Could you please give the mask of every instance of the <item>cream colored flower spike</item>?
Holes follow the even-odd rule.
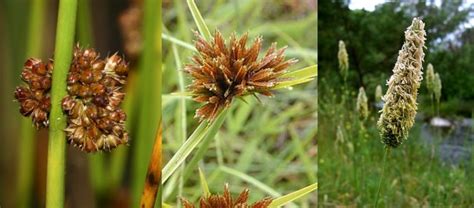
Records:
[[[420,18],[414,18],[411,24],[405,32],[405,41],[399,53],[397,61],[393,70],[393,74],[388,81],[388,90],[382,99],[385,102],[378,124],[383,143],[390,147],[398,147],[403,141],[407,139],[409,131],[413,126],[417,109],[417,102],[416,102],[418,91],[422,77],[422,63],[424,59],[424,54],[423,50],[425,42],[425,37],[426,33],[424,29],[424,24]]]

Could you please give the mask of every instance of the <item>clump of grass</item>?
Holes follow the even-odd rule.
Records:
[[[417,109],[417,102],[416,102],[418,91],[422,77],[422,63],[424,58],[424,54],[423,50],[424,46],[426,33],[424,29],[424,24],[421,19],[414,18],[411,25],[405,32],[405,42],[399,53],[397,61],[393,70],[393,74],[388,81],[388,89],[383,99],[385,103],[378,123],[383,143],[389,147],[398,147],[403,141],[407,139],[409,131],[413,125]]]

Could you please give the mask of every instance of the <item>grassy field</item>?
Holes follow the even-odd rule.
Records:
[[[246,188],[250,190],[250,203],[268,196],[275,198],[308,186],[317,182],[315,157],[317,153],[315,143],[317,128],[317,81],[312,81],[295,87],[276,91],[273,97],[258,96],[258,99],[249,95],[242,100],[234,100],[223,120],[223,124],[191,154],[182,166],[167,179],[165,169],[164,176],[163,202],[169,205],[177,205],[181,196],[195,203],[203,193],[198,168],[202,170],[203,175],[207,182],[211,193],[222,194],[224,185],[228,183],[232,194],[238,194]],[[263,37],[263,52],[267,49],[272,42],[277,42],[279,47],[288,45],[286,52],[287,58],[296,58],[300,61],[291,67],[289,71],[315,65],[317,52],[315,35],[316,29],[316,20],[315,5],[307,5],[303,8],[293,8],[281,2],[272,5],[267,1],[245,0],[247,1],[199,1],[197,5],[212,35],[218,29],[227,41],[233,31],[239,36],[246,32],[249,32],[249,42],[259,35]],[[185,140],[198,128],[199,122],[194,116],[196,109],[201,105],[175,92],[187,91],[186,86],[190,83],[189,76],[181,71],[184,65],[190,63],[190,57],[194,53],[193,30],[198,30],[187,5],[181,1],[174,1],[172,7],[168,8],[164,5],[164,24],[166,28],[163,37],[163,108],[164,138],[163,143],[164,165],[174,156]],[[316,203],[316,191],[293,202],[300,207],[313,207]],[[283,11],[288,11],[283,15],[278,15]]]

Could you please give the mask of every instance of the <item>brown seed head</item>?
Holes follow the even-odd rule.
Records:
[[[229,188],[227,183],[224,188],[224,191],[223,195],[213,195],[202,197],[199,202],[199,207],[202,208],[217,208],[215,207],[222,208],[266,208],[271,204],[272,200],[271,198],[265,198],[250,205],[248,203],[249,194],[249,190],[246,189],[240,193],[238,197],[234,199],[231,195]],[[182,199],[182,203],[185,208],[194,208],[195,206],[190,202],[183,198]]]
[[[40,60],[35,58],[30,58],[25,62],[21,77],[26,84],[26,86],[21,86],[17,87],[14,94],[15,98],[20,104],[20,113],[24,116],[31,116],[33,124],[37,128],[47,127],[49,123],[48,119],[50,110],[50,99],[49,95],[51,86],[51,76],[53,68],[52,61],[48,63],[44,63]]]
[[[109,57],[104,60],[100,59],[99,54],[93,49],[82,49],[76,46],[70,71],[68,75],[68,89],[69,95],[63,99],[62,107],[64,111],[68,116],[68,125],[66,130],[68,142],[87,152],[93,152],[103,150],[110,150],[121,144],[126,144],[128,141],[128,135],[125,129],[124,123],[126,118],[125,114],[119,107],[123,99],[124,94],[121,90],[125,81],[128,70],[128,66],[121,57],[115,54]]]
[[[193,63],[186,65],[184,69],[193,79],[192,83],[188,87],[192,94],[195,101],[204,103],[204,105],[196,111],[196,117],[210,120],[214,119],[217,113],[223,108],[229,106],[233,98],[251,94],[259,93],[268,96],[272,95],[271,90],[276,85],[283,79],[279,77],[285,73],[288,67],[296,62],[294,59],[286,60],[284,54],[285,48],[276,49],[276,43],[272,44],[266,53],[262,58],[258,58],[259,53],[262,46],[262,38],[258,37],[248,49],[246,46],[248,33],[239,38],[234,35],[232,35],[227,45],[220,32],[216,31],[212,41],[207,41],[202,37],[196,33],[197,38],[195,46],[199,53],[192,58]]]

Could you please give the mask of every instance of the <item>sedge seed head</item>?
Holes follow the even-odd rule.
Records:
[[[348,55],[344,41],[340,40],[339,42],[338,59],[340,72],[344,79],[344,80],[347,78],[349,65]]]
[[[262,94],[268,96],[272,95],[271,89],[284,80],[280,76],[287,72],[287,68],[296,62],[294,59],[286,60],[284,54],[285,48],[277,49],[274,42],[262,58],[258,58],[262,45],[262,37],[257,37],[248,49],[246,45],[249,34],[245,34],[238,38],[233,34],[227,44],[220,32],[216,31],[212,41],[207,41],[202,37],[196,33],[197,39],[195,42],[195,46],[198,52],[192,59],[192,63],[185,66],[184,71],[192,77],[192,83],[187,87],[193,93],[193,100],[205,104],[196,111],[196,117],[202,119],[212,120],[221,109],[230,105],[234,98],[250,94]]]
[[[382,98],[383,94],[381,85],[377,85],[375,92],[375,101],[378,102],[382,101]]]
[[[365,91],[363,87],[360,87],[359,90],[356,106],[360,121],[361,120],[366,120],[368,116],[368,100]]]
[[[128,65],[121,57],[115,54],[105,59],[101,59],[96,51],[92,48],[86,49],[82,49],[77,45],[74,50],[73,59],[70,70],[68,74],[68,80],[67,85],[68,95],[63,99],[62,104],[63,111],[67,114],[67,128],[65,129],[68,142],[86,152],[93,152],[103,150],[110,150],[121,144],[126,144],[128,141],[128,134],[125,128],[125,122],[126,116],[123,110],[119,107],[124,97],[123,87],[128,71]]]
[[[427,88],[429,93],[432,94],[434,93],[434,87],[435,77],[433,65],[430,62],[427,67],[427,69],[426,76],[425,76]]]
[[[433,90],[435,97],[436,100],[439,104],[441,96],[442,83],[440,77],[438,73],[436,73],[434,77],[435,77],[434,79],[433,86]]]
[[[51,103],[50,102],[51,77],[53,68],[53,64],[51,60],[49,62],[45,63],[39,59],[31,58],[25,62],[21,75],[21,79],[27,84],[25,85],[17,87],[14,93],[14,97],[20,104],[20,113],[26,117],[31,117],[33,125],[38,129],[48,127],[49,123],[49,116]]]
[[[384,104],[381,114],[377,124],[383,141],[388,147],[398,147],[403,141],[407,139],[409,131],[414,123],[417,107],[416,101],[419,87],[422,79],[422,63],[424,58],[424,54],[423,50],[425,42],[425,37],[426,33],[424,29],[424,24],[421,19],[415,18],[405,32],[405,41],[402,48],[399,52],[397,61],[393,70],[393,74],[388,81],[388,89],[383,98]]]
[[[215,195],[205,196],[201,197],[199,203],[201,208],[259,208],[267,208],[273,200],[270,198],[265,198],[252,204],[248,204],[249,192],[248,188],[241,192],[237,198],[233,198],[229,190],[228,184],[225,184],[224,191],[223,195]],[[187,200],[183,198],[182,201],[184,208],[196,208],[193,204]]]

